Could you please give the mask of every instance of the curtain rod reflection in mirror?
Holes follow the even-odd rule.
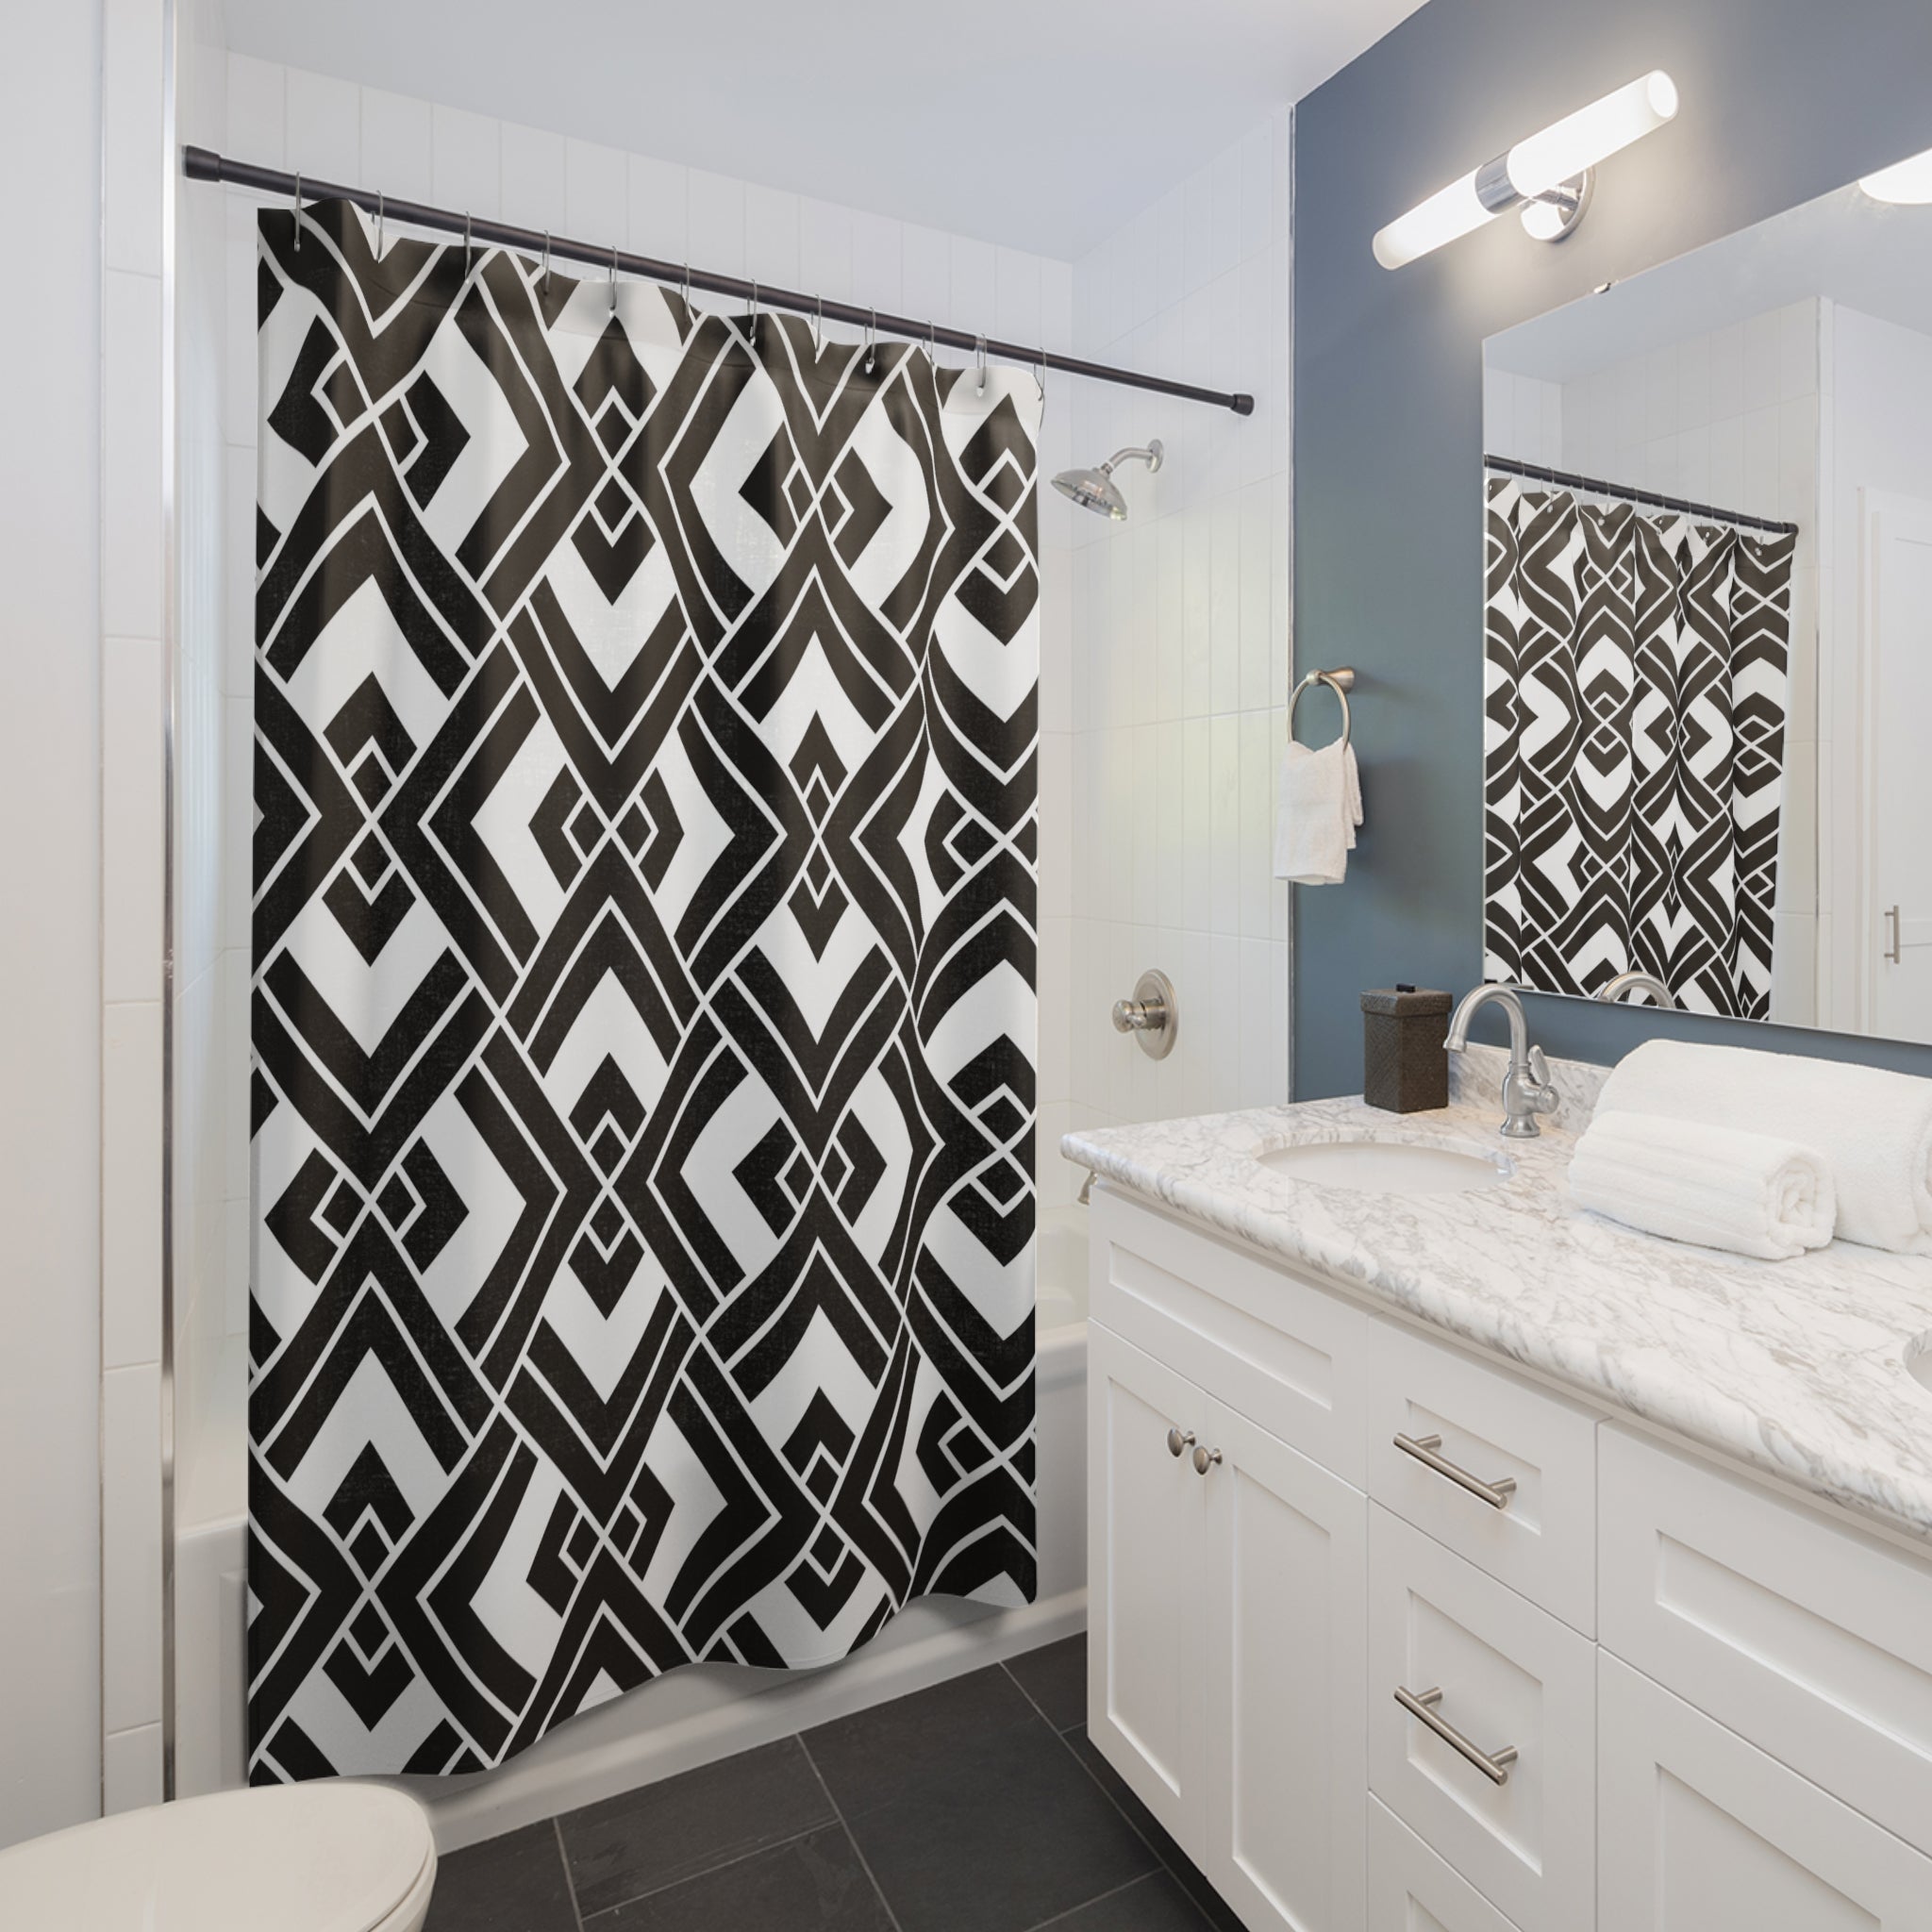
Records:
[[[1793,523],[1770,520],[1594,478],[1524,462],[1516,459],[1485,455],[1483,461],[1486,472],[1526,478],[1590,494],[1606,496],[1780,535],[1796,535],[1799,526]]]

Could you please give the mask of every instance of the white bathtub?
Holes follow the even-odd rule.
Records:
[[[1087,1209],[1069,1206],[1041,1212],[1037,1253],[1038,1594],[1031,1605],[1003,1610],[938,1596],[914,1602],[854,1657],[821,1671],[790,1673],[701,1664],[688,1666],[568,1723],[503,1768],[467,1780],[410,1781],[430,1810],[440,1849],[448,1851],[820,1724],[1080,1631],[1086,1624]],[[240,1404],[224,1423],[232,1434],[233,1489],[203,1522],[183,1523],[176,1552],[178,1603],[177,1681],[182,1796],[242,1782],[243,1582],[240,1474],[245,1460]]]

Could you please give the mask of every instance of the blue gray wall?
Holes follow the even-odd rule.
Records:
[[[1358,990],[1403,980],[1462,991],[1479,976],[1481,920],[1480,769],[1482,341],[1488,336],[1932,145],[1932,0],[1428,0],[1418,13],[1299,106],[1295,127],[1294,470],[1296,669],[1353,663],[1361,675],[1354,702],[1367,820],[1343,887],[1294,890],[1293,1073],[1298,1098],[1358,1090],[1362,1065]],[[1560,248],[1537,244],[1509,218],[1393,274],[1373,261],[1370,238],[1385,222],[1515,141],[1654,66],[1670,71],[1682,94],[1678,120],[1606,165],[1586,224]],[[1608,1063],[1654,1031],[1884,1063],[1932,1074],[1932,1050],[1742,1023],[1675,1020],[1541,997],[1532,1002],[1532,1034],[1553,1054]]]

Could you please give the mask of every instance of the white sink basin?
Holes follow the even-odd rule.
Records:
[[[1477,1154],[1444,1145],[1358,1139],[1289,1144],[1256,1157],[1260,1165],[1295,1179],[1325,1187],[1410,1195],[1465,1191],[1496,1186],[1508,1177],[1512,1168],[1503,1155]]]

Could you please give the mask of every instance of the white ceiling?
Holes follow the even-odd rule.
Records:
[[[1850,185],[1491,338],[1484,348],[1487,365],[1560,384],[1628,358],[1812,297],[1824,297],[1907,328],[1932,334],[1932,208],[1881,205]]]
[[[977,0],[970,8],[863,0],[226,0],[229,44],[238,51],[1062,258],[1075,258],[1275,108],[1301,98],[1414,10],[1422,0]]]

